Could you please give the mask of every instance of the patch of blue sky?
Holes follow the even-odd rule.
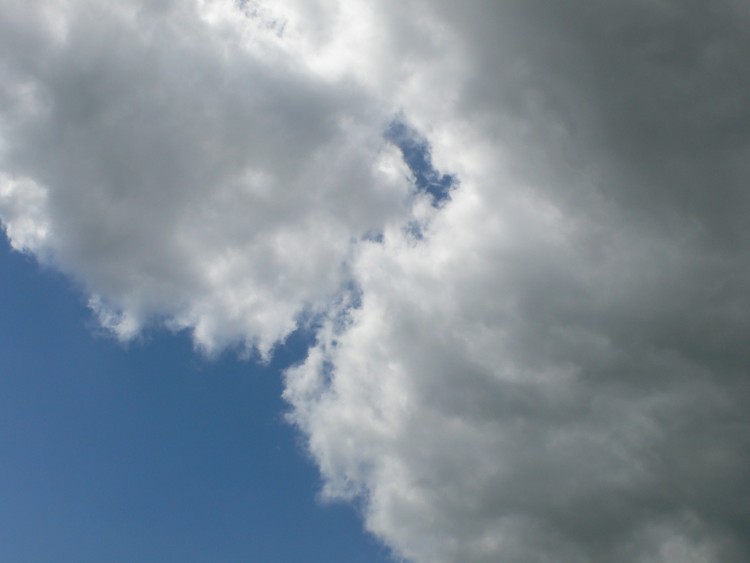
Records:
[[[92,316],[66,278],[49,270],[41,270],[33,260],[9,249],[5,236],[0,232],[0,415],[0,551],[3,561],[140,561],[279,561],[384,563],[390,560],[386,549],[362,531],[356,510],[342,505],[323,506],[315,500],[321,478],[304,453],[296,430],[284,422],[281,371],[305,358],[311,336],[299,330],[278,347],[270,364],[239,360],[231,350],[209,361],[195,354],[188,334],[151,331],[125,348],[110,338],[92,337]]]
[[[371,230],[362,235],[362,239],[366,241],[378,243],[382,243],[384,240],[384,235],[382,232],[375,230]]]
[[[439,207],[450,198],[450,193],[456,186],[458,181],[455,175],[442,173],[435,168],[432,162],[431,147],[428,140],[418,131],[406,122],[403,117],[398,116],[390,123],[385,132],[385,138],[399,148],[404,161],[413,175],[414,182],[418,191],[429,194],[435,207]]]

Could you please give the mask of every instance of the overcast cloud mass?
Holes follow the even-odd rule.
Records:
[[[404,560],[419,562],[588,563],[738,563],[750,560],[750,227],[750,74],[750,5],[741,1],[594,0],[336,0],[95,2],[86,0],[0,1],[0,219],[13,246],[66,273],[81,286],[102,324],[126,341],[148,325],[191,330],[197,347],[210,353],[235,344],[268,358],[275,344],[300,327],[317,332],[306,361],[285,373],[285,398],[324,480],[323,496],[359,503],[366,527]]]

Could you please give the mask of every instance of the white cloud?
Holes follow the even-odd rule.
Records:
[[[326,497],[362,500],[366,526],[406,559],[422,562],[737,562],[747,560],[748,417],[749,247],[747,220],[748,84],[742,72],[749,41],[742,31],[748,15],[737,2],[709,8],[698,2],[446,1],[287,0],[276,2],[155,2],[106,8],[94,2],[46,2],[43,9],[7,5],[0,35],[2,64],[0,216],[13,245],[53,263],[82,282],[102,323],[127,339],[148,322],[192,328],[197,344],[209,351],[240,341],[267,353],[310,310],[326,317],[305,363],[286,372],[286,398],[323,476]],[[461,183],[441,209],[426,196],[409,194],[408,169],[382,137],[389,119],[399,112],[428,138],[436,168],[456,175]],[[420,223],[421,240],[406,224]]]
[[[3,202],[7,236],[13,241],[14,248],[20,251],[40,251],[45,246],[49,233],[49,228],[47,218],[47,193],[42,187],[27,179],[18,180],[4,176],[0,176],[0,198]]]
[[[194,331],[197,343],[209,351],[241,339],[265,352],[295,327],[295,318],[303,309],[319,307],[332,298],[344,280],[342,269],[353,240],[403,214],[409,186],[403,176],[387,171],[398,157],[380,136],[389,119],[356,83],[312,73],[291,47],[287,49],[273,26],[260,25],[227,2],[203,2],[196,11],[187,3],[124,4],[113,7],[94,2],[48,4],[59,9],[54,23],[45,11],[11,4],[4,9],[3,51],[18,54],[4,63],[5,108],[2,117],[4,184],[2,216],[13,245],[47,256],[96,295],[94,308],[104,322],[126,338],[153,317]],[[52,24],[66,33],[44,34]],[[33,194],[21,184],[34,185]]]

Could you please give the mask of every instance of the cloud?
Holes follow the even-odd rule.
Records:
[[[468,67],[443,77],[441,95],[453,101],[439,112],[415,102],[406,113],[428,135],[437,167],[455,172],[461,183],[444,209],[431,215],[420,242],[399,230],[387,231],[382,244],[363,248],[353,268],[361,290],[361,306],[337,311],[304,364],[288,371],[286,397],[294,406],[291,418],[309,435],[309,448],[326,478],[325,496],[364,501],[367,526],[409,561],[550,561],[745,561],[749,555],[746,469],[750,463],[747,433],[748,288],[747,171],[741,162],[748,149],[747,90],[735,77],[748,41],[740,25],[748,16],[738,4],[708,8],[700,3],[473,2],[460,4],[431,2],[431,16],[441,20]]]
[[[198,345],[210,351],[241,339],[267,353],[273,344],[294,329],[297,315],[331,300],[344,279],[341,273],[353,240],[403,214],[409,187],[395,151],[379,134],[390,120],[357,84],[313,72],[279,36],[280,31],[256,14],[247,15],[226,3],[189,4],[163,2],[106,7],[97,2],[47,3],[40,7],[6,6],[2,49],[17,56],[5,58],[2,126],[4,183],[2,216],[13,245],[46,257],[84,284],[101,319],[125,338],[153,319],[192,329]]]
[[[585,2],[581,0],[349,2],[287,0],[276,2],[160,2],[104,8],[92,2],[46,2],[40,7],[5,6],[0,116],[2,179],[0,216],[12,243],[69,273],[82,284],[102,322],[128,338],[150,322],[192,329],[198,345],[210,351],[239,341],[266,354],[311,311],[324,318],[305,362],[285,372],[285,397],[324,480],[324,497],[362,503],[365,525],[404,559],[422,562],[741,562],[750,558],[748,378],[750,322],[748,232],[748,84],[743,71],[749,13],[741,2]]]

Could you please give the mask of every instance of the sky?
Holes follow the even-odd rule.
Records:
[[[323,504],[317,497],[319,478],[292,428],[284,423],[279,368],[301,358],[307,343],[301,334],[291,338],[267,367],[236,359],[231,353],[210,361],[194,353],[188,335],[155,332],[123,346],[97,328],[79,293],[61,275],[40,268],[32,259],[11,251],[4,240],[0,262],[3,274],[0,280],[0,421],[0,550],[3,560],[18,562],[61,561],[188,561],[345,561],[373,563],[390,561],[386,549],[360,529],[356,509],[333,503]]]
[[[750,47],[750,11],[746,2],[681,0],[465,0],[157,0],[111,3],[88,0],[0,1],[0,222],[4,231],[2,264],[0,484],[4,505],[0,549],[14,560],[408,561],[418,563],[738,563],[750,560],[750,345],[750,195],[750,80],[744,70]]]

